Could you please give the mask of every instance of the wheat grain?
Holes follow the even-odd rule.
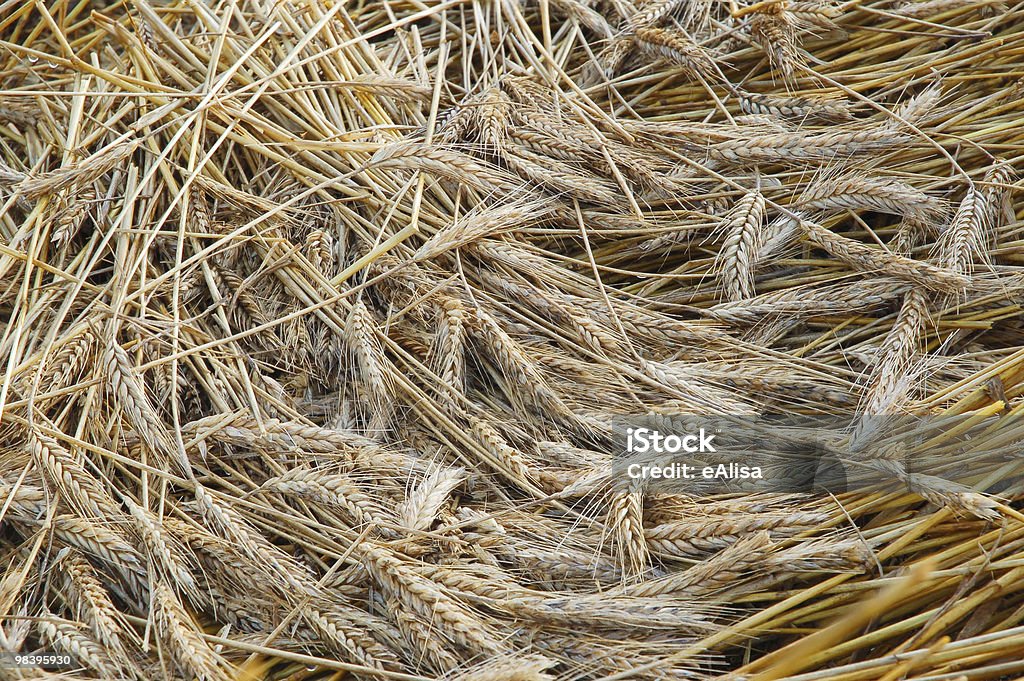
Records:
[[[470,319],[469,329],[473,335],[480,339],[489,355],[497,364],[514,387],[512,399],[519,399],[519,391],[524,391],[539,409],[548,410],[556,416],[572,415],[571,411],[552,390],[519,344],[514,340],[501,328],[496,319],[482,308],[477,307]]]
[[[87,326],[81,326],[75,332],[67,337],[44,367],[45,372],[41,378],[41,383],[57,390],[68,387],[81,377],[83,371],[88,364],[96,343],[95,333]]]
[[[398,168],[427,171],[485,192],[496,191],[512,196],[525,194],[521,184],[495,170],[475,161],[472,157],[455,151],[407,143],[390,145],[375,154],[370,162],[377,168]]]
[[[1015,219],[1015,211],[1012,200],[1012,192],[1008,189],[1017,179],[1016,171],[1012,165],[1006,162],[1000,162],[993,165],[986,173],[983,179],[984,186],[982,190],[982,204],[987,207],[988,213],[983,220],[994,230],[998,230],[1002,223],[1012,223]]]
[[[496,208],[489,207],[463,217],[448,228],[441,230],[420,247],[414,256],[416,260],[435,258],[451,250],[462,247],[479,239],[512,231],[524,223],[527,219],[536,220],[553,211],[551,206],[536,200],[512,201]]]
[[[511,447],[504,437],[489,423],[485,419],[475,418],[471,420],[472,432],[485,448],[489,455],[488,463],[512,484],[525,488],[531,487],[534,483],[534,475],[528,462],[520,452]]]
[[[418,469],[416,462],[400,451],[389,449],[373,439],[345,429],[326,428],[295,421],[282,421],[274,419],[263,419],[262,424],[251,418],[226,418],[219,414],[185,424],[182,428],[184,434],[191,437],[215,439],[219,441],[247,446],[269,445],[288,452],[297,447],[309,452],[331,454],[344,454],[351,462],[369,467],[378,466],[401,470]]]
[[[627,36],[616,36],[610,39],[602,50],[586,65],[583,75],[583,83],[588,84],[596,84],[613,78],[623,65],[634,48],[632,37]]]
[[[67,245],[78,233],[87,215],[96,199],[96,191],[91,187],[86,187],[74,196],[66,196],[64,200],[56,202],[60,207],[52,218],[54,225],[50,238],[55,247],[59,249]]]
[[[741,400],[729,393],[705,382],[697,376],[681,372],[669,365],[643,360],[640,367],[645,375],[671,391],[673,395],[677,395],[686,407],[686,411],[701,413],[733,414],[746,412],[748,408]]]
[[[707,309],[708,317],[737,325],[756,324],[766,317],[777,316],[801,317],[837,313],[841,314],[856,310],[866,311],[885,305],[908,289],[911,285],[895,279],[879,277],[873,279],[816,287],[795,287],[762,294],[742,301],[720,303]]]
[[[937,505],[949,507],[955,511],[993,522],[999,521],[1002,515],[995,501],[966,486],[927,474],[908,472],[900,462],[874,459],[868,463],[887,474],[891,475],[893,479],[905,484],[910,491]]]
[[[9,509],[13,512],[28,519],[41,517],[47,507],[47,494],[41,488],[24,484],[13,485],[0,477],[0,498],[4,498],[4,504],[0,505],[0,510],[9,503]]]
[[[640,11],[633,14],[629,17],[628,26],[634,29],[653,26],[661,22],[670,17],[681,8],[685,4],[680,0],[654,0]]]
[[[361,74],[355,78],[337,83],[341,87],[350,89],[356,92],[365,92],[402,100],[407,99],[415,101],[429,101],[431,94],[431,89],[418,83],[400,78],[387,77],[376,74]]]
[[[527,181],[545,189],[556,196],[564,196],[604,206],[616,206],[619,202],[617,190],[612,184],[600,178],[580,174],[571,165],[532,152],[522,148],[514,150],[505,148],[500,157],[509,169]]]

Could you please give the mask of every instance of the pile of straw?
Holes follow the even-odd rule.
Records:
[[[1024,6],[1013,1],[623,0],[298,0],[27,2],[0,3],[0,678],[162,679],[581,679],[997,679],[1024,672],[1024,522],[1007,479],[1024,434],[1023,244],[1016,182],[1024,145]],[[904,487],[887,493],[683,495],[613,485],[609,425],[618,415],[659,414],[953,415],[988,424],[981,444],[1006,451],[1005,466],[977,471],[971,487],[878,460]],[[842,435],[852,458],[875,450],[876,431],[859,425]],[[67,655],[57,671],[13,653]],[[962,454],[960,444],[941,449],[952,465]]]

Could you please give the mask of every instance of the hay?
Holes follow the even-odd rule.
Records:
[[[309,1],[34,3],[0,3],[0,417],[0,677],[9,678],[245,679],[685,679],[994,679],[1024,673],[1024,517],[1015,509],[1024,389],[1023,281],[1019,186],[1024,8],[1017,2],[728,2],[705,0],[525,0],[357,3]],[[900,490],[687,495],[617,484],[614,419],[678,415],[844,415],[852,425],[833,442],[846,460],[900,482]],[[906,414],[960,419],[914,450],[937,459],[937,469],[910,470],[883,443],[891,419]],[[990,466],[963,464],[972,445],[1001,454]],[[14,653],[68,655],[56,669]]]

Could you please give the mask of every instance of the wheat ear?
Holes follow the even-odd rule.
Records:
[[[391,369],[375,330],[376,324],[363,301],[358,301],[353,306],[346,320],[344,330],[344,338],[351,354],[354,358],[359,372],[360,384],[364,389],[374,418],[386,422],[389,417],[395,392]]]
[[[493,659],[475,666],[453,677],[451,681],[552,681],[555,677],[545,672],[557,663],[553,660],[537,654],[513,656]]]
[[[124,499],[136,529],[152,559],[166,577],[170,579],[182,593],[194,596],[198,587],[192,572],[187,556],[184,555],[183,550],[163,528],[159,518],[153,513],[130,499]]]
[[[431,351],[435,370],[441,380],[440,392],[450,405],[456,404],[457,396],[463,394],[465,387],[466,317],[465,307],[461,301],[453,297],[445,297],[439,306],[440,311],[436,334]]]
[[[482,622],[461,605],[441,591],[436,584],[416,574],[393,553],[381,547],[368,546],[362,549],[364,566],[386,593],[401,602],[405,606],[434,622],[459,643],[476,652],[492,655],[502,650],[502,646],[488,631]]]
[[[106,648],[112,660],[120,664],[131,663],[131,658],[125,649],[125,643],[122,639],[130,630],[92,566],[78,550],[71,550],[63,560],[62,566],[67,576],[68,590],[79,618],[88,623],[94,638]]]
[[[170,460],[178,461],[169,443],[169,439],[158,416],[133,368],[133,364],[124,348],[114,340],[107,344],[103,359],[104,372],[110,392],[127,415],[131,424],[145,441]],[[189,466],[179,461],[186,471]]]
[[[752,297],[754,293],[754,269],[757,262],[757,254],[763,239],[762,229],[765,207],[765,200],[759,189],[749,191],[740,199],[723,226],[725,238],[716,261],[716,267],[726,292],[728,299],[734,301]]]
[[[614,492],[610,502],[606,522],[613,534],[619,557],[623,578],[629,580],[640,579],[648,569],[649,561],[649,550],[643,528],[643,503],[644,495],[641,489],[631,488]]]
[[[54,439],[32,427],[29,438],[30,448],[41,469],[46,471],[47,475],[54,484],[58,486],[80,513],[88,517],[99,518],[117,517],[118,513],[115,504],[95,477],[85,469],[81,462]]]
[[[783,97],[770,94],[754,93],[738,90],[737,95],[741,109],[748,114],[757,115],[769,115],[777,118],[813,122],[826,122],[833,123],[850,121],[852,117],[849,107],[842,101],[796,97]]]
[[[881,425],[878,420],[897,411],[911,389],[911,371],[928,314],[928,296],[922,289],[914,287],[906,293],[897,318],[878,351],[876,363],[871,367],[867,388],[863,399],[862,416],[851,438],[851,449],[856,451],[864,447],[874,434],[874,430]]]
[[[159,580],[153,590],[154,616],[158,628],[176,664],[185,672],[201,681],[229,681],[232,677],[228,670],[228,664],[207,643],[201,635],[201,630],[186,612],[170,587]]]
[[[279,477],[270,479],[263,483],[261,489],[298,496],[320,503],[338,507],[345,510],[353,522],[359,526],[374,524],[380,528],[393,522],[389,513],[380,502],[365,492],[348,475],[338,474],[329,474],[315,469],[300,467],[291,470]]]
[[[653,27],[637,28],[633,35],[636,45],[642,52],[665,59],[671,63],[685,68],[706,81],[715,79],[718,71],[713,59],[706,50],[682,32]]]
[[[340,652],[352,658],[357,663],[374,669],[387,670],[394,670],[400,667],[398,659],[394,652],[373,637],[365,623],[366,616],[351,617],[344,609],[326,602],[316,602],[302,607],[302,617],[314,631],[328,640]]]
[[[400,524],[411,530],[420,531],[428,529],[437,517],[439,511],[450,495],[465,478],[465,471],[460,468],[438,468],[421,481],[417,487],[398,508]]]
[[[57,620],[51,613],[44,612],[37,625],[41,636],[47,640],[59,651],[67,653],[89,668],[100,674],[101,678],[118,679],[117,666],[102,646],[74,625]]]
[[[417,612],[406,609],[397,599],[389,598],[386,603],[390,617],[397,625],[404,639],[412,650],[414,659],[418,663],[425,662],[436,673],[444,674],[457,668],[462,662],[448,648],[437,627]]]
[[[952,292],[965,288],[970,280],[963,274],[911,259],[860,243],[836,234],[818,225],[802,222],[801,226],[807,239],[833,256],[860,270],[884,272],[892,276],[906,280],[930,290]]]
[[[620,591],[625,595],[640,597],[655,597],[675,593],[695,598],[706,598],[755,573],[773,547],[768,531],[760,531],[740,539],[714,556],[675,574],[647,581],[640,584],[621,587]]]
[[[303,593],[315,592],[315,587],[307,571],[266,540],[263,535],[252,528],[232,509],[216,500],[202,485],[197,484],[195,488],[195,496],[200,512],[211,528],[233,544],[257,565],[264,566],[280,587],[288,591],[297,590]]]

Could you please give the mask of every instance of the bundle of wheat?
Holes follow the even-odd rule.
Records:
[[[996,679],[1024,673],[1024,516],[1016,510],[1024,389],[1024,256],[1017,175],[1023,156],[1024,4],[983,1],[511,0],[44,2],[5,1],[0,17],[0,677],[135,679],[594,679]],[[827,446],[858,474],[886,477],[898,487],[827,494],[815,489],[667,490],[622,478],[618,422],[680,415],[746,420],[770,416],[846,419]],[[939,419],[929,436],[893,444],[891,422],[906,415]]]

